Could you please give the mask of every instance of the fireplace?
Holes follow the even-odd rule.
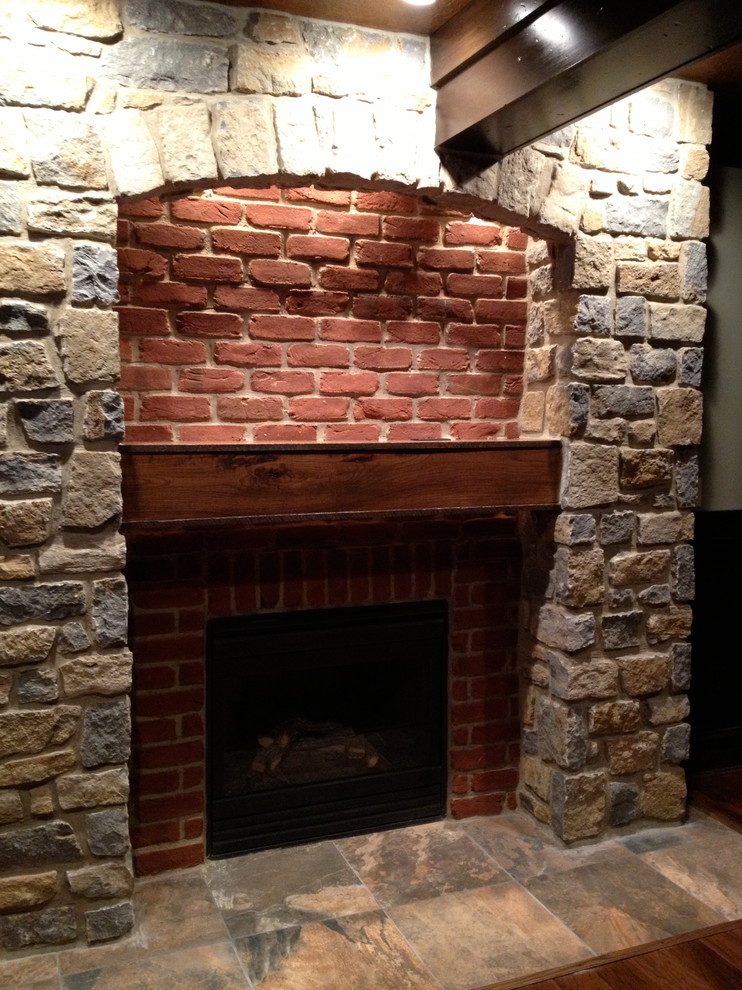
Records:
[[[446,800],[447,681],[448,655],[447,602],[437,601],[337,609],[305,610],[211,620],[207,635],[207,851],[217,856],[431,820],[444,815]]]

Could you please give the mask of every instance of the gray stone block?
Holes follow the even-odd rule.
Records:
[[[694,452],[680,452],[677,457],[675,469],[675,486],[677,502],[680,508],[693,508],[697,505],[699,492],[699,466],[698,455]]]
[[[694,549],[691,545],[685,544],[677,547],[673,550],[672,567],[673,596],[676,601],[692,601],[695,597],[695,582]]]
[[[0,495],[6,495],[54,493],[61,490],[61,465],[58,455],[29,453],[0,453]]]
[[[587,727],[584,717],[573,708],[558,701],[545,699],[539,704],[538,715],[539,752],[543,759],[554,761],[563,769],[572,770],[578,769],[585,765],[588,753]]]
[[[699,241],[693,241],[682,245],[680,259],[683,299],[687,302],[703,304],[706,299],[708,284],[708,271],[706,245]]]
[[[668,728],[663,736],[661,754],[664,761],[671,763],[680,763],[688,759],[689,755],[691,726],[686,723]]]
[[[229,63],[227,51],[223,48],[204,44],[184,42],[169,39],[153,40],[146,38],[128,38],[106,51],[101,60],[101,69],[103,74],[124,86],[147,89],[157,89],[174,92],[211,93],[227,92]]]
[[[123,401],[120,395],[112,390],[100,390],[87,393],[85,399],[85,412],[83,424],[83,436],[85,440],[92,441],[110,440],[115,441],[123,441],[124,433],[124,412]]]
[[[23,704],[38,703],[48,703],[56,701],[59,696],[59,688],[56,674],[52,670],[42,669],[20,671],[16,677],[16,690],[18,701]]]
[[[9,831],[0,836],[0,869],[33,867],[66,862],[73,863],[82,859],[82,851],[72,828],[67,822],[55,821],[38,826]]]
[[[671,600],[670,586],[663,584],[658,585],[652,585],[640,592],[637,597],[640,603],[652,606],[668,605]]]
[[[125,855],[129,849],[129,828],[127,811],[125,807],[116,807],[88,814],[86,818],[88,843],[88,847],[93,855],[101,857],[111,857]]]
[[[611,335],[613,322],[612,317],[612,301],[606,297],[583,295],[579,299],[578,308],[574,328],[576,333],[600,337],[606,337]]]
[[[22,201],[19,183],[0,181],[0,234],[20,234],[23,228],[22,215]]]
[[[620,826],[628,824],[639,816],[640,810],[639,800],[640,793],[637,785],[625,782],[614,782],[609,785],[609,801],[610,805],[609,816],[609,823],[614,826]]]
[[[176,0],[168,0],[167,4],[158,0],[125,0],[124,7],[127,18],[133,25],[142,30],[168,34],[210,37],[227,37],[232,35],[238,30],[238,22],[230,12]]]
[[[666,233],[669,204],[667,199],[654,197],[636,196],[613,196],[606,202],[605,213],[605,229],[612,234],[630,234],[648,237],[665,237]]]
[[[91,706],[85,712],[80,752],[82,765],[87,769],[113,763],[121,763],[127,760],[130,752],[131,719],[128,699],[114,702]]]
[[[554,538],[557,543],[572,546],[584,544],[591,544],[596,538],[596,522],[593,515],[586,513],[561,513],[555,522]]]
[[[573,653],[585,648],[595,642],[595,620],[592,613],[573,613],[552,604],[544,604],[538,613],[536,635],[539,640],[545,644],[568,653]]]
[[[9,915],[0,919],[0,943],[6,950],[17,950],[35,946],[62,945],[73,941],[77,936],[76,914],[74,907],[60,907],[48,909],[37,913],[28,913]]]
[[[73,250],[72,279],[72,301],[78,303],[92,302],[105,307],[119,302],[118,283],[118,269],[116,251],[109,246],[84,244],[75,246]]]
[[[600,618],[600,626],[603,645],[606,650],[622,649],[641,645],[641,635],[643,620],[643,613],[639,611],[633,611],[622,613],[605,615]]]
[[[91,125],[82,115],[61,113],[47,110],[32,110],[25,113],[29,137],[29,145],[36,181],[41,184],[88,190],[107,188],[108,182],[102,143],[97,128]]]
[[[673,691],[686,691],[690,688],[691,680],[691,659],[692,649],[690,644],[686,643],[674,644],[671,649],[671,680]]]
[[[128,618],[128,600],[126,582],[122,579],[106,579],[93,582],[93,604],[92,615],[95,640],[98,645],[104,647],[123,645],[127,642]]]
[[[74,439],[74,406],[71,400],[62,399],[58,400],[22,400],[14,403],[25,434],[30,441],[50,444],[71,443]]]
[[[119,937],[128,933],[132,929],[134,922],[134,915],[133,906],[129,901],[118,905],[108,906],[89,911],[85,913],[87,940],[91,943],[104,941]]]
[[[635,520],[634,513],[627,511],[617,511],[606,514],[601,517],[599,530],[600,542],[604,546],[630,542],[633,536]]]
[[[0,332],[11,335],[20,334],[47,333],[49,329],[49,321],[46,309],[23,301],[12,301],[0,304]]]
[[[661,385],[670,383],[674,381],[677,369],[676,353],[668,348],[655,348],[645,344],[633,344],[630,349],[630,370],[633,380],[637,382],[643,382],[653,385]]]
[[[63,626],[59,635],[58,650],[64,654],[73,654],[86,649],[91,645],[92,641],[87,631],[81,622],[74,621],[68,623]]]
[[[621,417],[626,418],[647,417],[655,415],[655,402],[654,389],[647,387],[625,386],[599,386],[594,389],[591,410],[594,415],[602,418]]]
[[[701,388],[703,361],[703,348],[685,348],[680,350],[680,358],[679,383],[685,385],[697,388]]]
[[[0,625],[11,625],[22,622],[43,619],[61,619],[84,613],[86,607],[85,592],[82,584],[74,582],[67,582],[58,584],[42,584],[35,586],[0,588]]]
[[[617,298],[615,314],[615,329],[614,333],[617,338],[643,340],[648,336],[648,322],[646,301],[643,297],[627,295]]]

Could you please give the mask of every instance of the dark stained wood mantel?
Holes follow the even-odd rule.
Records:
[[[333,444],[269,445],[123,445],[123,523],[130,525],[225,523],[229,521],[372,515],[417,514],[525,507],[553,508],[559,504],[560,444],[554,441],[481,444],[427,443],[350,446]]]

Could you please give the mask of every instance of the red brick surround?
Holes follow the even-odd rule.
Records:
[[[526,317],[525,236],[520,230],[448,213],[414,196],[386,193],[292,189],[240,190],[221,187],[211,196],[186,196],[121,205],[120,229],[122,388],[126,402],[127,440],[163,442],[478,440],[517,437]]]
[[[210,617],[266,611],[445,598],[450,604],[449,810],[454,817],[493,813],[515,805],[520,727],[516,663],[518,605],[520,598],[520,548],[515,517],[503,516],[491,519],[299,524],[225,531],[130,534],[127,576],[131,588],[134,671],[133,847],[137,870],[141,875],[199,863],[204,857],[204,673],[205,624]]]

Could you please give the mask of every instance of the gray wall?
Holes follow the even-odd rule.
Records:
[[[724,166],[714,170],[712,181],[712,222],[709,258],[710,277],[708,298],[709,320],[706,338],[704,377],[704,437],[702,447],[702,484],[701,509],[718,511],[742,509],[742,168]]]

